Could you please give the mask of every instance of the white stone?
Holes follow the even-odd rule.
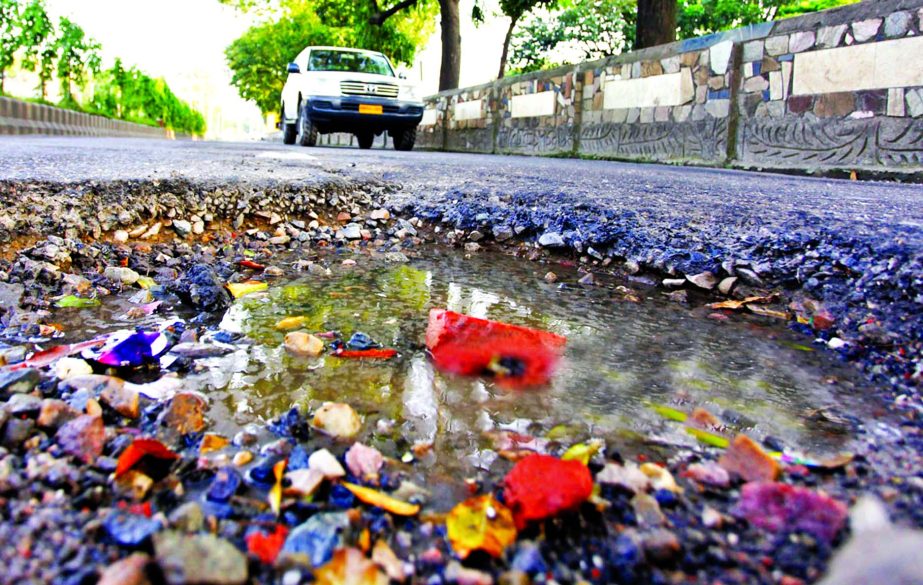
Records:
[[[745,43],[743,49],[743,56],[742,58],[744,62],[749,62],[758,61],[762,59],[764,55],[765,46],[763,40],[757,40]]]
[[[729,40],[712,46],[709,50],[711,68],[714,73],[722,76],[727,70],[733,46],[733,42]]]
[[[437,111],[432,108],[428,108],[424,110],[422,119],[420,125],[423,126],[432,126],[436,124],[438,117]]]
[[[663,69],[665,73],[676,73],[680,71],[680,56],[676,55],[671,57],[667,58],[661,60],[661,64]]]
[[[113,238],[116,243],[124,243],[128,241],[129,237],[129,233],[124,230],[118,230],[114,233]]]
[[[754,74],[753,62],[748,62],[744,64],[744,78],[749,78],[753,76]]]
[[[769,73],[769,78],[770,100],[778,100],[783,99],[783,80],[781,71],[773,71]]]
[[[792,95],[810,95],[824,93],[856,91],[897,87],[913,87],[923,85],[923,59],[907,58],[913,55],[923,55],[923,36],[918,36],[883,42],[802,53],[794,56],[794,84]]]
[[[708,100],[705,105],[705,111],[709,113],[712,117],[719,118],[725,118],[728,116],[730,107],[730,100],[725,99]]]
[[[482,116],[482,100],[480,99],[470,101],[455,103],[453,115],[455,121],[462,121],[476,119],[480,119]]]
[[[654,107],[642,107],[640,114],[640,123],[650,123],[654,121]]]
[[[906,92],[906,96],[905,98],[907,106],[907,112],[910,116],[915,118],[923,116],[923,89],[914,89]]]
[[[604,108],[609,109],[635,107],[649,107],[682,105],[689,102],[693,99],[695,90],[690,69],[684,68],[678,73],[667,74],[627,80],[611,80],[607,79],[604,85]]]
[[[769,37],[765,42],[766,51],[769,55],[774,56],[780,55],[788,53],[789,45],[789,41],[788,36],[781,36]]]
[[[888,90],[887,113],[888,116],[899,117],[905,116],[905,111],[904,88],[891,88]]]
[[[802,52],[814,46],[816,38],[814,31],[804,31],[793,33],[790,38],[789,49],[790,53],[797,53]]]
[[[910,26],[911,18],[909,12],[897,12],[889,15],[885,21],[885,35],[890,38],[902,36],[906,34]]]
[[[654,118],[656,122],[664,122],[669,121],[670,117],[670,107],[666,106],[659,106],[655,108]]]
[[[692,110],[692,106],[688,105],[676,107],[673,110],[674,121],[678,122],[682,122],[686,121],[689,117]]]
[[[551,116],[555,113],[555,91],[546,91],[538,93],[513,96],[511,102],[511,114],[512,118]]]
[[[769,85],[766,79],[761,76],[755,76],[746,80],[744,84],[744,90],[751,93],[761,92],[768,89]]]
[[[858,22],[852,24],[852,32],[854,39],[858,42],[864,42],[873,38],[877,34],[882,22],[880,18],[876,18]]]
[[[818,30],[816,44],[818,48],[833,48],[839,46],[847,29],[847,25],[845,24],[833,26],[825,27]]]

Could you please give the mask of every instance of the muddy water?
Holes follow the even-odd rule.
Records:
[[[852,371],[828,352],[812,349],[809,340],[766,318],[737,314],[726,322],[705,318],[709,311],[670,303],[658,290],[630,284],[642,302],[627,302],[611,282],[598,287],[577,287],[575,270],[552,265],[564,284],[548,284],[541,278],[550,267],[487,253],[466,259],[455,253],[432,251],[405,264],[368,256],[328,256],[331,276],[310,276],[273,282],[268,292],[238,299],[222,320],[222,327],[244,333],[247,339],[230,355],[200,360],[188,383],[210,396],[213,430],[230,435],[250,423],[268,420],[295,406],[310,411],[325,401],[347,402],[366,418],[362,438],[380,447],[388,456],[399,457],[417,442],[435,442],[434,451],[422,459],[423,468],[460,477],[491,466],[497,456],[485,433],[505,429],[570,442],[599,436],[631,452],[653,444],[695,444],[678,424],[664,420],[651,409],[651,404],[668,404],[688,412],[699,406],[715,414],[733,431],[742,431],[758,439],[771,434],[787,445],[816,455],[844,449],[851,438],[839,427],[817,423],[811,412],[836,406],[839,412],[861,414],[861,384]],[[547,387],[525,391],[498,388],[489,380],[451,378],[434,370],[423,348],[428,310],[435,307],[553,331],[569,338],[565,355],[556,376]],[[287,355],[275,323],[289,316],[306,316],[308,331],[364,332],[400,354],[386,362],[345,360],[333,357],[302,359]],[[70,316],[81,321],[83,335],[126,326],[115,319],[128,302],[123,298]],[[356,258],[357,266],[340,265],[345,257]]]

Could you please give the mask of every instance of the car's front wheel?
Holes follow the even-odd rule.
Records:
[[[281,116],[283,136],[283,143],[287,145],[295,144],[297,133],[297,121],[290,123],[285,122],[285,108],[283,104]]]
[[[393,138],[394,148],[399,151],[409,151],[413,149],[415,143],[417,131],[416,127],[402,129],[397,131],[389,132]]]
[[[372,148],[374,141],[374,134],[371,132],[364,132],[356,134],[358,145],[360,149],[368,149]]]
[[[308,115],[307,108],[307,104],[303,104],[299,107],[298,116],[296,123],[297,132],[296,141],[300,146],[315,146],[317,142],[318,131],[316,127],[311,121]]]

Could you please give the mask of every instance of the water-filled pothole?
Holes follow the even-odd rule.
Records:
[[[579,286],[575,269],[556,265],[559,283],[549,284],[542,277],[549,267],[501,255],[477,254],[467,258],[451,251],[430,248],[421,256],[400,263],[385,255],[325,255],[318,260],[330,268],[329,276],[314,271],[271,280],[268,291],[237,299],[221,321],[222,327],[245,335],[232,353],[196,360],[194,371],[184,374],[187,387],[202,390],[210,399],[211,430],[230,436],[248,424],[276,418],[294,406],[311,413],[325,401],[346,402],[365,418],[358,438],[398,460],[415,444],[433,442],[434,448],[419,459],[417,470],[429,477],[466,478],[496,463],[498,447],[491,434],[505,430],[564,442],[602,437],[610,445],[635,453],[657,443],[692,445],[696,442],[682,427],[658,415],[651,405],[666,404],[687,412],[699,407],[714,413],[731,435],[741,431],[755,438],[776,437],[786,446],[816,455],[829,454],[848,448],[849,430],[817,412],[861,412],[862,380],[829,352],[816,351],[782,322],[737,314],[725,322],[706,318],[707,312],[670,302],[657,289],[627,282]],[[501,388],[490,380],[451,377],[435,370],[425,351],[424,336],[431,307],[553,331],[568,338],[565,355],[550,385],[524,390]],[[304,329],[313,332],[339,331],[346,337],[359,330],[400,353],[388,361],[293,357],[285,351],[276,323],[291,315],[305,317]],[[117,297],[98,308],[67,315],[84,336],[127,326],[113,319],[128,307],[127,297]],[[299,259],[279,257],[273,261],[284,268]],[[620,283],[633,287],[632,295],[616,288]],[[344,258],[355,258],[356,265],[343,265]]]

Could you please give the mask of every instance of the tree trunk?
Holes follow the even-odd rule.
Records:
[[[498,75],[498,79],[502,79],[504,77],[508,61],[509,47],[514,29],[518,22],[519,17],[515,15],[512,19],[504,40],[500,63],[500,67]]]
[[[676,40],[677,16],[677,0],[638,0],[638,4],[635,49],[639,49],[672,42]]]
[[[459,9],[459,0],[439,0],[441,12],[442,57],[440,74],[439,91],[458,88],[460,76],[461,45]]]

